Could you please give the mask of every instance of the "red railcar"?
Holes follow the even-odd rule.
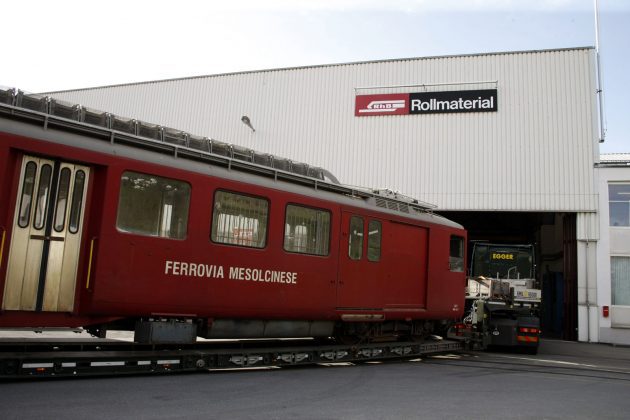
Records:
[[[4,193],[0,206],[0,290],[3,294],[0,327],[85,327],[93,331],[113,327],[168,325],[167,341],[181,334],[206,337],[379,336],[425,335],[441,324],[462,317],[464,306],[466,231],[460,226],[428,211],[424,204],[389,193],[347,187],[325,179],[323,171],[156,126],[111,116],[20,92],[2,91],[0,97],[0,187]]]

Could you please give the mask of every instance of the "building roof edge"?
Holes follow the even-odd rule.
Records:
[[[186,80],[243,75],[249,74],[300,70],[331,67],[336,67],[357,65],[387,63],[393,62],[412,61],[429,60],[455,58],[491,56],[543,53],[583,50],[595,50],[594,46],[584,46],[582,47],[572,47],[551,49],[533,50],[511,51],[481,53],[459,54],[439,56],[413,57],[407,57],[387,59],[323,64],[265,69],[243,71],[183,77],[179,78],[172,78],[135,82],[71,89],[55,91],[39,92],[39,94],[47,95],[52,94],[85,91],[121,87]]]

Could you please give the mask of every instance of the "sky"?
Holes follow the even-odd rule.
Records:
[[[111,0],[104,2],[81,0],[20,0],[1,2],[2,30],[0,65],[0,85],[37,93],[145,81],[265,69],[401,58],[596,46],[595,0],[223,0],[219,1]],[[599,46],[604,105],[605,142],[599,147],[602,153],[630,152],[630,0],[599,0]]]

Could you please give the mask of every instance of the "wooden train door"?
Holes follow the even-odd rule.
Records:
[[[25,156],[23,160],[10,245],[7,271],[2,306],[3,310],[44,311],[66,312],[74,309],[75,289],[85,203],[90,169],[84,166],[37,157]]]

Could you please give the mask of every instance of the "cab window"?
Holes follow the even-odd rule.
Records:
[[[451,236],[450,242],[450,246],[449,263],[450,271],[455,272],[464,272],[464,238],[457,236]]]

